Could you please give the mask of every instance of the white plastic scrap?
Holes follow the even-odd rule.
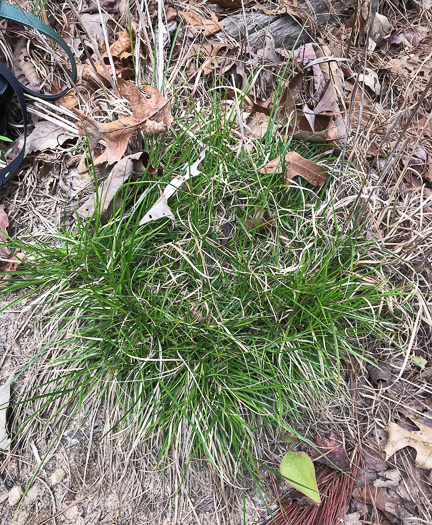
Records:
[[[167,203],[168,198],[173,195],[182,184],[191,178],[201,173],[198,169],[198,166],[204,158],[205,150],[203,150],[196,162],[188,166],[188,172],[184,175],[176,175],[166,187],[161,197],[151,208],[141,220],[139,224],[143,225],[151,221],[167,217],[174,218],[174,215]]]
[[[0,450],[4,450],[9,449],[10,441],[7,435],[6,426],[7,423],[6,416],[10,398],[10,384],[13,378],[13,375],[11,375],[0,389]]]

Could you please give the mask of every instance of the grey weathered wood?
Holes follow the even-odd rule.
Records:
[[[313,39],[313,35],[302,29],[302,23],[297,19],[289,15],[266,15],[260,9],[252,11],[248,9],[246,13],[246,22],[243,14],[232,15],[220,21],[225,30],[216,34],[212,40],[227,41],[225,33],[237,41],[243,42],[248,41],[249,44],[263,44],[267,33],[271,34],[275,40],[276,47],[282,47],[291,48],[296,42],[300,44]],[[337,22],[355,4],[355,0],[300,0],[299,5],[310,15],[314,22],[312,26],[322,26],[331,20]],[[247,23],[247,32],[245,27]]]

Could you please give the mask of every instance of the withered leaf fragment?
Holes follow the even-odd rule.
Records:
[[[207,19],[201,16],[201,15],[193,9],[189,11],[180,11],[179,14],[183,19],[187,25],[191,25],[195,27],[200,30],[204,30],[204,36],[208,37],[218,32],[224,28],[219,24],[215,14],[212,11],[211,15],[211,19]]]
[[[284,164],[286,169],[286,183],[289,184],[289,181],[296,176],[300,176],[310,183],[316,186],[320,186],[327,182],[329,175],[327,171],[321,166],[313,161],[305,158],[296,152],[290,152],[286,154],[284,159],[278,157],[269,162],[264,167],[260,169],[260,173],[282,173]]]
[[[120,205],[122,199],[119,190],[129,179],[133,173],[142,172],[147,168],[149,161],[149,155],[145,152],[139,152],[123,158],[116,164],[107,178],[98,188],[96,195],[91,195],[77,211],[80,216],[84,218],[88,218],[92,216],[96,208],[106,222],[112,214],[116,208]],[[157,171],[151,166],[147,169],[151,174]]]
[[[392,422],[388,423],[386,430],[389,434],[388,441],[383,451],[386,456],[386,460],[391,457],[394,453],[403,448],[408,446],[414,448],[417,452],[415,463],[416,467],[424,469],[432,469],[432,427],[427,426],[416,420],[414,424],[420,429],[417,431],[410,431]]]
[[[15,270],[17,266],[18,261],[12,254],[5,244],[7,243],[7,229],[9,225],[9,221],[8,216],[4,210],[5,209],[0,205],[0,275],[0,279],[11,277],[7,274],[4,274],[4,272],[10,272]]]
[[[111,164],[118,162],[123,156],[128,145],[130,138],[140,129],[150,136],[161,133],[168,129],[172,121],[169,100],[162,95],[154,86],[143,86],[142,91],[131,81],[124,81],[119,83],[119,93],[128,100],[133,112],[132,116],[126,117],[121,117],[117,120],[107,123],[101,123],[74,108],[71,109],[80,119],[79,132],[80,136],[87,136],[89,140],[92,151],[97,151],[102,140],[106,146],[105,151],[94,160],[94,165],[98,165],[104,162]]]

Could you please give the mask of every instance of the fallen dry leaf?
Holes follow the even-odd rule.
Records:
[[[317,450],[315,448],[309,447],[309,452],[312,458],[317,462],[333,468],[338,468],[347,473],[351,468],[350,462],[346,452],[340,439],[332,431],[328,438],[319,436],[316,436],[315,443]]]
[[[415,463],[416,467],[424,469],[432,469],[432,427],[427,426],[417,421],[413,422],[419,429],[419,431],[413,431],[407,430],[392,422],[388,423],[386,430],[389,434],[388,442],[383,450],[387,460],[396,452],[403,448],[408,446],[414,448],[417,452]]]
[[[87,201],[79,208],[78,207],[77,212],[82,218],[87,218],[91,217],[97,208],[104,221],[107,221],[109,218],[120,205],[122,198],[119,194],[120,189],[133,173],[144,172],[149,163],[149,155],[145,152],[140,152],[123,158],[116,164],[107,178],[99,187],[96,195],[91,195]],[[149,167],[150,172],[155,173],[156,169]]]
[[[227,61],[226,57],[233,55],[237,49],[235,46],[224,43],[216,43],[212,44],[193,44],[188,50],[184,58],[188,73],[191,75],[200,68],[205,76],[217,69],[226,67],[228,69],[232,67],[232,61]]]
[[[9,492],[8,497],[8,502],[10,506],[13,506],[17,504],[20,500],[23,494],[23,492],[20,486],[19,485],[15,485]]]
[[[278,99],[275,93],[264,102],[255,102],[251,110],[251,114],[255,112],[261,112],[268,116],[272,115],[274,104],[277,104],[277,117],[285,124],[289,123],[292,119],[292,115],[296,110],[296,105],[299,100],[299,94],[302,92],[304,73],[298,73],[287,83],[284,84],[282,88],[280,98]]]
[[[267,220],[265,219],[266,209],[262,208],[255,208],[251,216],[248,217],[243,223],[247,231],[251,232],[256,231],[260,231],[269,226],[272,221]]]
[[[370,37],[375,44],[379,44],[382,43],[386,35],[390,33],[391,29],[391,25],[387,17],[378,13],[376,13],[372,26],[370,34]]]
[[[328,172],[320,165],[310,160],[303,157],[296,152],[290,152],[285,155],[285,159],[281,161],[281,156],[274,159],[260,169],[260,173],[281,173],[283,170],[283,165],[285,165],[286,173],[286,183],[289,184],[289,181],[296,176],[300,176],[315,186],[323,185],[328,180],[329,176]]]
[[[432,65],[431,61],[422,59],[419,55],[411,54],[408,56],[404,56],[392,58],[385,67],[388,68],[406,82],[411,84],[414,79],[420,84],[426,84],[432,72]]]
[[[12,67],[12,71],[20,83],[34,90],[38,91],[39,89],[40,79],[35,66],[29,55],[27,47],[28,42],[27,38],[19,38],[16,42],[13,54]]]
[[[132,24],[130,32],[129,28],[119,33],[116,40],[110,47],[110,52],[114,65],[115,70],[114,75],[116,78],[120,78],[124,80],[127,80],[134,77],[133,63],[131,49],[131,42],[133,41],[135,34],[135,24]],[[106,50],[102,55],[104,66],[98,61],[95,65],[97,71],[104,84],[108,86],[110,85],[105,71],[105,67],[109,74],[113,76],[113,73],[109,58],[109,54]],[[92,79],[94,72],[92,67],[88,66],[83,71],[83,79]]]
[[[97,12],[92,14],[88,13],[82,14],[80,17],[80,21],[85,28],[91,38],[95,39],[98,44],[104,42],[105,38],[103,30],[103,26],[107,24],[108,19],[108,15],[105,13],[100,14]]]
[[[323,91],[326,83],[324,77],[323,72],[318,63],[316,63],[311,66],[308,65],[317,61],[317,55],[314,49],[318,48],[318,45],[313,43],[309,43],[300,47],[293,52],[293,56],[297,63],[303,65],[305,69],[312,68],[314,89],[315,89],[314,97],[317,101],[320,98]]]
[[[1,246],[0,244],[0,273],[15,271],[18,261],[12,254],[8,248],[5,245]],[[2,206],[0,206],[0,240],[3,244],[8,242],[7,235],[7,229],[9,225],[9,220],[7,215]],[[0,278],[6,278],[11,277],[6,273],[0,276]]]
[[[118,16],[127,14],[128,12],[124,7],[125,2],[122,0],[84,0],[83,7],[80,11],[81,14],[86,13],[99,13],[98,4],[103,11]]]
[[[257,3],[260,9],[266,14],[271,16],[274,15],[278,15],[287,14],[299,18],[302,24],[306,26],[306,22],[308,21],[309,15],[307,11],[303,7],[298,5],[298,0],[279,0],[277,9],[268,9],[264,6],[259,3]]]
[[[344,522],[343,520],[344,525],[361,525],[364,523],[360,519],[361,512],[356,512],[355,513],[347,514],[344,518]]]
[[[388,494],[387,489],[382,487],[369,487],[361,488],[355,488],[352,495],[356,500],[362,503],[366,501],[366,504],[373,504],[378,509],[382,511],[387,515],[387,513],[393,516],[399,515],[404,501],[402,498],[396,495],[392,495]]]
[[[313,142],[323,142],[340,140],[345,137],[346,131],[343,115],[337,98],[344,98],[343,80],[343,74],[336,62],[331,60],[333,56],[326,56],[325,52],[331,55],[330,50],[326,46],[321,47],[311,43],[300,47],[293,54],[297,62],[304,67],[304,71],[293,78],[282,95],[279,106],[284,109],[285,114],[283,120],[288,126],[293,136],[302,140],[309,140]],[[291,52],[281,49],[275,50],[287,58]],[[307,92],[311,93],[311,97],[304,97]],[[310,88],[306,85],[311,82]]]
[[[313,112],[316,117],[321,116],[327,116],[331,119],[326,124],[325,122],[326,129],[322,130],[327,140],[335,141],[336,140],[345,137],[346,129],[336,97],[335,89],[333,85],[330,81],[323,93],[321,98],[315,107]],[[311,131],[316,131],[315,126],[313,126]]]
[[[381,458],[380,451],[387,440],[387,435],[385,431],[381,429],[376,429],[370,436],[369,445],[363,445],[363,453],[364,465],[357,471],[356,487],[363,487],[372,483],[378,478],[379,474],[387,470],[389,465]]]
[[[200,30],[204,30],[204,36],[207,37],[212,35],[222,30],[223,28],[219,23],[215,15],[212,11],[210,20],[203,17],[193,9],[189,11],[179,11],[179,14],[184,21],[187,25],[191,25],[195,27]]]
[[[377,479],[372,483],[376,487],[380,487],[391,488],[396,487],[399,485],[401,478],[401,472],[397,468],[378,473],[382,477]]]
[[[227,8],[241,8],[244,4],[245,6],[249,4],[254,0],[212,0],[211,3],[216,4],[222,7]]]
[[[336,48],[332,51],[329,46],[322,44],[314,49],[317,57],[317,62],[322,72],[326,83],[332,82],[338,94],[342,98],[344,98],[344,74],[340,66],[343,67],[344,63],[348,61],[344,56],[343,50],[341,48],[340,54],[336,54],[340,51]]]
[[[373,91],[377,95],[379,95],[381,91],[381,85],[377,73],[369,68],[364,68],[364,73],[359,74],[359,83],[363,83]]]
[[[269,123],[270,121],[270,117],[263,113],[259,112],[255,112],[248,117],[246,123],[246,133],[247,135],[257,139],[262,139],[267,132]]]
[[[75,92],[71,91],[59,99],[55,101],[56,104],[65,107],[66,109],[70,109],[75,108],[78,104],[78,97],[73,93]]]
[[[133,115],[129,117],[121,117],[115,121],[107,123],[100,123],[76,109],[71,110],[80,117],[79,135],[88,137],[92,151],[97,151],[102,140],[106,145],[105,151],[94,160],[94,165],[98,165],[104,162],[111,164],[118,162],[123,156],[128,145],[130,138],[140,129],[150,136],[161,133],[168,129],[172,121],[169,100],[162,95],[157,89],[151,86],[143,86],[144,95],[132,81],[122,81],[119,85],[119,93],[128,100],[132,108]]]
[[[428,161],[428,155],[424,147],[420,145],[418,145],[410,157],[408,163],[409,168],[414,172],[420,177],[427,172],[430,163]]]
[[[390,37],[389,41],[389,45],[398,46],[402,45],[409,48],[416,47],[427,37],[431,30],[427,27],[423,26],[416,26],[409,32],[404,32],[400,31],[396,32]]]
[[[64,144],[68,140],[76,138],[76,135],[52,122],[48,121],[40,121],[35,126],[32,132],[27,138],[26,149],[26,153],[30,153],[38,151],[44,151],[50,149],[54,149]],[[21,149],[20,140],[18,138],[19,144],[13,148],[19,150]]]
[[[198,170],[198,166],[204,158],[205,150],[201,152],[201,153],[198,159],[191,165],[186,167],[186,173],[183,175],[176,175],[165,188],[162,195],[141,220],[139,224],[143,225],[151,221],[163,218],[174,218],[174,215],[167,203],[167,200],[177,191],[179,187],[191,177],[197,176],[202,173]]]

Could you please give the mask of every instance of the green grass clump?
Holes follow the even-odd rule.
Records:
[[[161,458],[174,444],[188,460],[196,455],[209,458],[218,470],[234,469],[240,463],[253,470],[257,461],[260,433],[287,431],[309,407],[332,398],[342,380],[344,363],[352,355],[363,356],[365,342],[376,341],[389,345],[398,321],[385,313],[385,296],[397,293],[386,284],[375,266],[357,265],[361,258],[370,259],[378,248],[345,227],[342,231],[330,202],[325,203],[327,189],[316,189],[299,180],[287,189],[283,174],[262,175],[257,169],[267,160],[294,148],[307,157],[315,154],[300,144],[265,139],[252,154],[240,153],[229,132],[231,127],[215,113],[214,119],[192,114],[187,130],[175,126],[166,140],[148,144],[153,163],[163,167],[163,176],[154,180],[149,174],[129,185],[129,196],[107,225],[98,216],[51,236],[13,240],[12,250],[27,253],[26,259],[9,279],[3,293],[25,290],[25,295],[34,297],[50,327],[55,327],[56,340],[44,348],[38,357],[39,369],[51,370],[24,398],[51,419],[63,412],[85,414],[91,400],[105,401],[107,410],[117,414],[116,427],[146,438],[157,438]],[[139,227],[139,220],[156,200],[169,180],[198,158],[204,142],[207,148],[200,175],[192,178],[168,201],[177,216],[177,221],[158,220]],[[261,231],[244,227],[258,209],[265,208],[273,223]],[[226,242],[223,231],[228,220],[236,224],[234,235]],[[200,135],[191,141],[186,132],[199,127]],[[319,205],[328,211],[316,215]]]

